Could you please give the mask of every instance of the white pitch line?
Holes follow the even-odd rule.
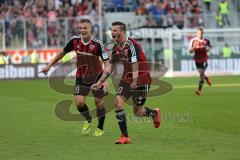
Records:
[[[212,84],[211,88],[212,87],[240,87],[240,83],[224,83],[220,84]],[[178,89],[179,88],[195,88],[197,84],[195,85],[174,85],[173,84],[174,88]],[[206,83],[205,85],[207,85]]]

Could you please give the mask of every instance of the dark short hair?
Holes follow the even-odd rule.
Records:
[[[81,18],[79,22],[82,23],[89,23],[91,26],[92,24],[90,20],[90,19],[85,18]]]
[[[126,24],[122,22],[118,21],[115,22],[114,23],[113,21],[112,26],[119,25],[122,31],[123,30],[125,33],[126,31]]]
[[[203,32],[204,32],[204,29],[201,27],[200,26],[197,30]]]

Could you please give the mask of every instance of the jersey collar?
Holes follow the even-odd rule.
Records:
[[[93,35],[92,34],[90,40],[86,43],[84,42],[82,38],[81,37],[81,41],[84,45],[88,45],[91,41],[93,39]]]

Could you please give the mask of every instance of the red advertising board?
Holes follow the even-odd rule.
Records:
[[[25,55],[31,56],[29,55],[34,54],[36,53],[38,57],[39,62],[42,63],[47,63],[51,61],[54,57],[54,56],[60,52],[61,52],[61,49],[53,49],[41,50],[37,49],[35,50],[6,50],[7,54],[10,56],[11,60],[12,63],[15,64],[21,64],[22,62],[22,60],[23,56],[27,56]]]

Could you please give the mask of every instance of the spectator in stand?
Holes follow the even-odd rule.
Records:
[[[144,2],[145,4],[146,14],[149,15],[151,14],[153,8],[153,4],[151,0],[145,0]]]
[[[0,65],[6,64],[5,63],[3,53],[4,52],[0,52]]]
[[[131,12],[134,11],[135,7],[136,9],[136,0],[125,0],[125,7],[126,5],[125,11]]]
[[[16,41],[18,46],[23,46],[24,22],[21,18],[26,18],[26,33],[27,47],[33,48],[38,47],[43,47],[47,43],[52,45],[52,46],[65,44],[65,40],[64,29],[65,25],[63,21],[58,19],[62,17],[71,17],[80,16],[88,14],[88,16],[93,16],[92,20],[95,29],[99,32],[99,27],[96,22],[98,13],[98,7],[99,5],[98,0],[90,0],[92,1],[84,0],[7,0],[3,1],[0,1],[0,19],[4,19],[5,23],[5,32],[6,34],[5,39],[6,47],[15,47]],[[76,27],[69,27],[68,31],[70,33],[74,32],[74,34],[78,30]],[[47,29],[48,39],[45,43],[45,26],[47,23]],[[69,26],[73,24],[71,19],[68,19]],[[43,19],[41,18],[48,18],[48,20]]]
[[[67,10],[67,14],[66,17],[74,17],[75,16],[74,12],[74,8],[71,6],[69,6]]]
[[[36,7],[37,9],[37,15],[40,17],[47,17],[47,13],[48,15],[47,10],[47,5],[45,0],[38,0],[37,3]]]
[[[229,9],[229,5],[228,1],[224,0],[222,0],[218,5],[218,10],[222,16],[223,20],[223,24],[225,25],[227,23],[230,27],[231,24],[228,17]]]
[[[87,12],[88,6],[88,2],[85,0],[84,2],[80,3],[79,1],[74,5],[74,9],[76,13],[77,16],[80,16],[85,15],[86,10]]]
[[[198,13],[197,15],[196,13],[197,25],[196,27],[204,27],[204,20],[202,14]]]
[[[175,11],[177,14],[184,14],[185,10],[185,5],[183,1],[184,0],[180,0],[176,2]]]
[[[25,18],[30,18],[34,17],[34,14],[32,9],[31,6],[25,6],[23,12]]]
[[[146,19],[146,25],[144,26],[149,27],[157,27],[157,25],[155,19],[153,17],[147,16]]]
[[[124,10],[124,0],[113,0],[113,2],[117,10],[117,12],[123,12]]]
[[[154,18],[156,19],[156,23],[158,26],[162,26],[163,22],[163,18],[165,17],[163,17],[166,11],[166,8],[165,10],[164,6],[162,2],[158,2],[154,4],[153,11]]]
[[[27,19],[26,22],[27,41],[27,47],[33,48],[42,47],[44,46],[45,42],[45,33],[44,28],[46,24],[46,20],[42,18],[34,19],[36,18],[30,18],[32,19]]]
[[[217,12],[215,17],[216,23],[217,28],[223,28],[224,26],[222,15],[218,12]]]
[[[193,14],[198,14],[202,12],[201,9],[201,7],[199,5],[197,0],[191,0],[190,5],[190,9]]]
[[[174,23],[173,15],[174,11],[170,11],[166,14],[165,18],[165,22],[163,27],[166,28],[173,27]]]
[[[233,51],[231,47],[229,47],[228,43],[225,43],[225,45],[220,52],[221,52],[223,58],[231,58],[231,57],[233,53]]]
[[[136,10],[135,10],[137,15],[146,15],[153,16],[155,20],[158,27],[167,27],[176,26],[179,28],[183,28],[184,26],[184,16],[188,16],[189,22],[188,27],[195,27],[198,25],[203,26],[204,24],[203,23],[202,10],[198,2],[198,0],[144,0],[138,0],[137,3]],[[152,18],[149,18],[145,20],[149,20]]]
[[[190,23],[189,22],[188,27],[193,28],[200,27],[198,26],[203,26],[203,18],[201,14],[202,12],[201,7],[199,5],[197,0],[191,0],[189,4],[189,8],[188,6],[190,13],[188,18]]]
[[[78,24],[80,23],[78,21],[74,19],[71,19],[67,22],[69,23],[68,26],[69,26],[68,31],[68,38],[69,40],[72,36],[76,35],[79,35]]]
[[[30,47],[37,47],[37,28],[35,24],[36,24],[36,19],[29,19],[28,18],[26,27],[27,31],[27,46]]]
[[[146,15],[147,14],[146,9],[145,3],[144,0],[139,0],[137,3],[136,10],[136,14],[139,15]]]
[[[57,14],[59,18],[61,18],[65,17],[65,12],[66,12],[64,7],[62,6],[61,5],[57,11]]]
[[[173,13],[175,10],[176,6],[175,5],[175,1],[174,0],[171,0],[167,1],[167,12],[169,13]]]
[[[240,0],[237,0],[236,4],[237,12],[240,13]]]
[[[2,51],[0,53],[0,64],[10,64],[11,62],[11,60],[9,56],[6,52]]]
[[[98,7],[98,0],[90,0],[92,1],[84,0],[33,0],[14,0],[10,1],[5,1],[5,3],[1,2],[0,3],[0,19],[15,18],[23,17],[30,18],[49,17],[49,15],[56,17],[70,17],[78,15],[85,15],[85,13],[88,9],[88,5],[90,5],[91,6],[93,10],[97,11]],[[114,0],[119,4],[125,0]]]
[[[212,11],[211,10],[211,4],[212,0],[204,0],[205,5],[208,12]]]
[[[4,18],[5,14],[4,16],[5,4],[4,3],[0,3],[0,19],[4,19],[5,17]]]
[[[49,21],[55,21],[57,19],[58,15],[58,13],[56,9],[55,10],[55,5],[52,3],[48,3],[48,12],[47,16]]]
[[[182,29],[183,29],[184,25],[184,19],[183,14],[181,10],[177,10],[174,16],[174,22],[177,27],[177,28]]]

